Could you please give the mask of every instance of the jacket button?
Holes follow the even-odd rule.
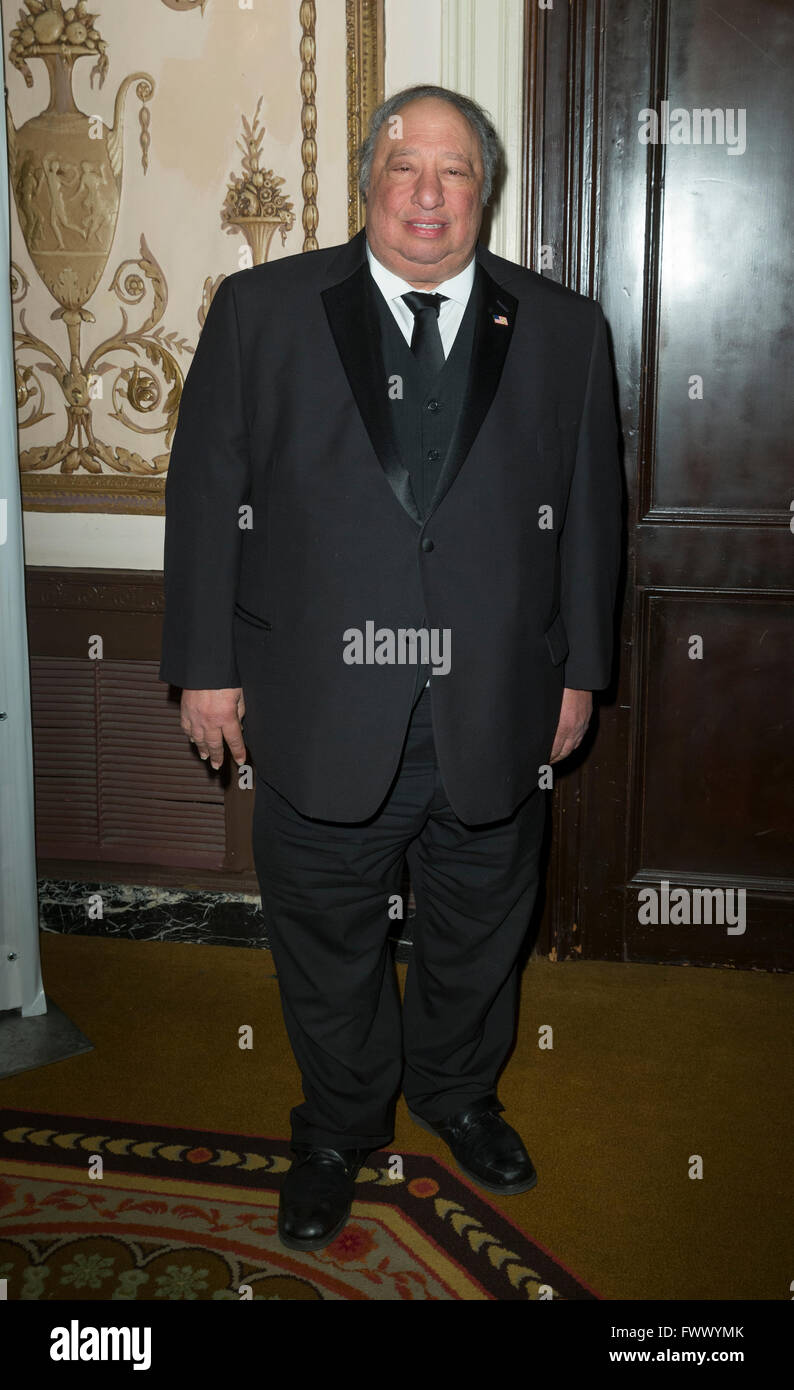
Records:
[[[424,552],[428,553],[434,550],[434,542],[430,538],[426,537],[421,540],[421,547]]]
[[[435,448],[431,448],[427,453],[427,460],[431,462],[437,461],[440,456],[439,450]]]
[[[438,411],[439,407],[439,403],[437,399],[430,399],[427,403],[427,409],[432,412]]]

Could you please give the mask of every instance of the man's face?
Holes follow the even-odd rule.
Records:
[[[389,269],[415,287],[428,291],[460,272],[469,263],[476,244],[483,213],[481,198],[484,174],[477,135],[462,114],[448,102],[435,98],[423,98],[407,105],[381,128],[376,144],[366,204],[366,234],[373,254]]]

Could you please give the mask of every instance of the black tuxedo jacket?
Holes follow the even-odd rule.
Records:
[[[550,755],[564,687],[594,690],[609,683],[621,507],[616,425],[604,319],[599,305],[477,245],[476,256],[477,317],[467,393],[429,512],[421,521],[390,425],[390,401],[362,231],[345,245],[289,257],[233,274],[222,282],[212,302],[184,386],[166,486],[164,680],[191,690],[243,686],[246,743],[260,775],[308,817],[342,821],[365,820],[378,809],[398,768],[417,672],[411,664],[347,664],[350,629],[448,628],[451,669],[430,679],[437,758],[450,804],[461,820],[474,824],[507,817],[533,787]]]

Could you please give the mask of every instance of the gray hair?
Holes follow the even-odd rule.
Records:
[[[435,98],[448,102],[464,116],[478,137],[484,174],[481,202],[486,205],[491,195],[495,176],[501,163],[502,149],[498,135],[488,113],[478,104],[467,96],[443,87],[428,85],[419,85],[403,89],[394,94],[378,106],[371,117],[369,132],[358,150],[359,182],[360,193],[366,198],[371,175],[374,152],[378,136],[384,125],[408,103],[426,98]]]

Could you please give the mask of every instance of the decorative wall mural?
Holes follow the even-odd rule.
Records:
[[[317,82],[327,81],[325,125],[329,152],[348,152],[347,221],[360,220],[354,159],[358,134],[382,91],[382,0],[329,0],[328,22],[348,51],[345,77],[317,51],[314,0],[287,0],[267,14],[215,6],[211,0],[134,0],[58,0],[25,0],[16,20],[4,21],[9,173],[13,196],[11,284],[17,331],[14,336],[23,503],[26,509],[162,513],[165,478],[185,373],[196,341],[187,324],[203,325],[210,304],[230,265],[217,238],[222,231],[246,239],[253,265],[268,260],[278,231],[283,253],[318,248],[318,197]],[[112,114],[98,115],[87,89],[101,91],[111,62],[130,48],[143,70],[118,75]],[[124,178],[124,122],[131,87],[138,104],[137,145],[148,192],[129,160]],[[336,177],[323,220],[325,245],[344,239],[345,196]],[[218,198],[219,155],[231,126],[238,126],[241,160]],[[20,73],[29,90],[46,71],[49,91],[21,101]],[[166,18],[166,11],[200,13],[199,27]],[[243,55],[242,67],[217,61],[219,51]],[[215,40],[222,32],[229,48],[218,50]],[[174,35],[190,30],[186,47]],[[300,183],[300,214],[292,201]],[[302,240],[287,240],[295,226]]]

